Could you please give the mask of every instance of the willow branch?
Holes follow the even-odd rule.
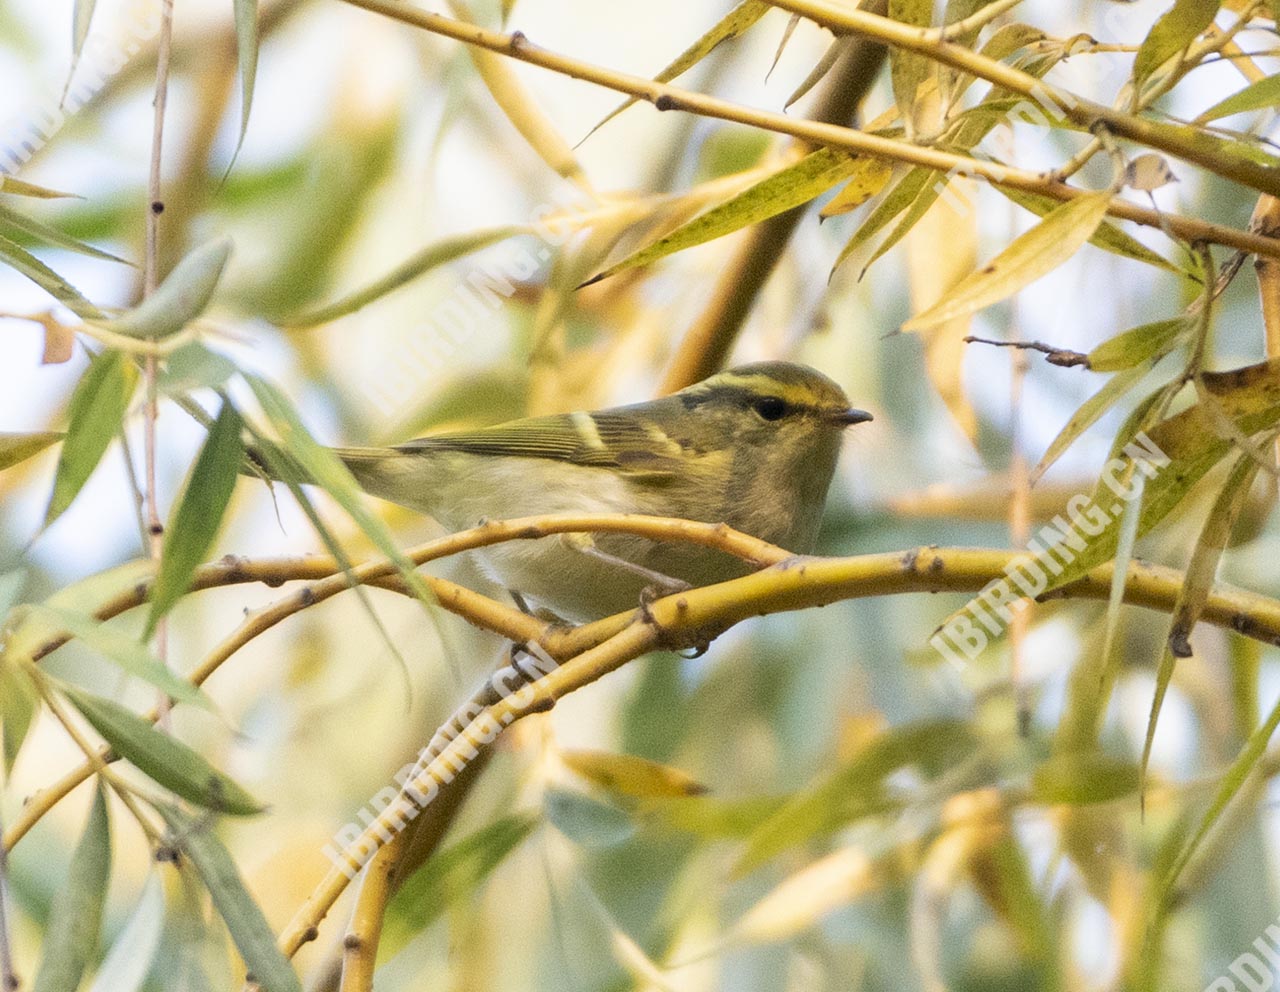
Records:
[[[793,136],[819,145],[970,177],[1066,202],[1089,192],[1026,170],[843,127],[751,108],[688,90],[599,66],[535,46],[522,33],[506,34],[469,25],[392,0],[343,0],[348,3],[425,30],[645,100],[661,110],[679,110]],[[1210,242],[1269,257],[1280,258],[1280,241],[1230,227],[1154,210],[1117,197],[1107,206],[1109,215],[1166,231],[1192,242]],[[1259,166],[1250,166],[1267,174],[1271,185],[1280,191],[1280,169],[1275,175]],[[887,23],[910,33],[915,44],[915,30],[884,18],[875,18],[874,24]],[[1141,120],[1140,125],[1153,133],[1169,126]],[[1135,137],[1138,141],[1160,148],[1158,143]],[[1102,107],[1106,115],[1124,117]],[[937,42],[948,50],[960,47]]]
[[[737,623],[754,616],[826,605],[845,599],[910,591],[977,591],[1026,554],[1006,551],[921,548],[906,552],[845,558],[795,557],[742,578],[665,597],[642,611],[634,611],[627,626],[601,643],[568,660],[515,695],[499,697],[469,721],[405,787],[400,799],[389,804],[344,854],[357,865],[360,852],[378,851],[385,837],[395,835],[407,809],[417,809],[408,797],[414,793],[446,796],[458,770],[487,752],[505,729],[530,713],[546,711],[560,698],[595,681],[656,647],[675,649],[704,643]],[[1214,589],[1202,619],[1272,644],[1280,644],[1280,601],[1237,590]],[[320,924],[349,881],[340,858],[279,937],[279,946],[289,956],[317,935]],[[1127,570],[1125,602],[1167,611],[1173,608],[1184,578],[1177,571],[1134,561]],[[1046,598],[1107,598],[1110,588],[1111,566],[1103,565]]]
[[[351,919],[343,942],[343,963],[339,992],[373,992],[373,981],[383,922],[392,891],[392,880],[405,843],[405,835],[401,833],[381,849],[368,865],[362,874]]]

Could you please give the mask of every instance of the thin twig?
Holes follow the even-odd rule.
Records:
[[[149,296],[159,284],[158,262],[159,222],[163,207],[161,192],[163,135],[172,43],[173,0],[161,0],[160,23],[157,52],[152,139],[148,174],[143,275],[143,298]],[[150,558],[159,561],[163,546],[163,525],[159,515],[157,478],[158,358],[150,353],[144,360],[144,383],[145,397],[143,438],[144,442],[144,493]],[[167,626],[163,620],[155,628],[154,653],[164,663],[167,653]],[[167,726],[168,698],[162,692],[159,697],[160,725]]]
[[[7,905],[8,895],[8,857],[6,848],[0,845],[0,989],[4,992],[15,992],[21,985],[15,969],[12,953]],[[3,835],[3,820],[0,816],[0,835]]]
[[[1049,364],[1062,367],[1089,366],[1089,361],[1087,355],[1072,350],[1055,347],[1040,342],[1002,341],[970,335],[962,339],[967,343],[979,343],[997,347],[1013,348],[1020,351],[1031,350],[1044,353]]]

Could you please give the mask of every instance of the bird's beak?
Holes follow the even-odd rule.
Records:
[[[845,426],[862,423],[869,422],[874,419],[871,413],[862,410],[852,409],[833,411],[830,416],[832,421]]]

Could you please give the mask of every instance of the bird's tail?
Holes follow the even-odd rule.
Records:
[[[338,447],[329,449],[337,455],[354,477],[362,490],[374,496],[406,505],[412,505],[414,492],[406,492],[403,454],[391,448],[351,447]],[[279,449],[272,451],[250,448],[247,452],[245,465],[241,472],[273,482],[285,481],[297,484],[309,484],[315,481],[297,460]]]

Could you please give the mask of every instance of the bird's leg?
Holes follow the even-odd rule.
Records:
[[[560,539],[566,547],[597,560],[622,569],[638,576],[648,582],[651,587],[644,592],[651,594],[668,595],[686,591],[692,588],[689,583],[611,554],[600,549],[589,535],[581,534],[563,534]]]

